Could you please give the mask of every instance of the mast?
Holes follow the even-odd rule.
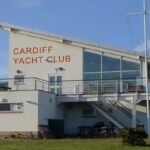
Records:
[[[145,75],[146,89],[146,97],[147,111],[147,125],[148,137],[150,137],[150,122],[149,107],[149,94],[148,79],[148,70],[147,55],[147,13],[148,15],[146,4],[147,4],[147,0],[143,0],[143,4],[144,16],[144,43],[145,57]]]
[[[143,0],[143,12],[137,12],[128,14],[126,14],[130,16],[133,15],[143,15],[144,17],[143,16],[144,26],[144,46],[145,62],[145,85],[146,89],[145,94],[146,98],[146,102],[147,118],[147,129],[148,137],[150,137],[150,116],[149,112],[150,114],[149,105],[149,94],[148,79],[148,69],[147,54],[147,50],[148,52],[147,45],[147,15],[150,14],[147,10],[147,0]]]

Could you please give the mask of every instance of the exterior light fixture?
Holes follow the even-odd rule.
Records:
[[[57,68],[53,69],[57,71],[55,72],[60,71],[65,71],[66,69],[62,67]]]
[[[23,72],[20,70],[16,70],[17,75],[18,74],[22,74]]]

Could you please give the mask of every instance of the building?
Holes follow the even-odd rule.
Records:
[[[0,134],[3,135],[17,133],[22,134],[29,133],[34,135],[38,135],[39,131],[48,126],[48,120],[60,120],[64,122],[62,126],[65,134],[74,135],[78,134],[79,127],[86,126],[92,126],[98,122],[103,122],[107,127],[114,126],[121,129],[123,126],[134,127],[137,125],[143,125],[147,130],[145,83],[144,57],[140,54],[133,52],[109,48],[96,44],[77,40],[66,37],[50,34],[6,24],[0,24],[0,28],[9,32],[9,79],[5,80],[1,80],[1,85],[7,85],[5,86],[1,86],[0,99]]]

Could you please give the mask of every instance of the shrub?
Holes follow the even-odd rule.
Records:
[[[145,128],[138,127],[140,128],[125,128],[120,130],[120,133],[119,133],[122,138],[122,142],[125,143],[127,143],[133,145],[138,145],[142,146],[146,144],[147,143],[143,140],[147,137],[147,135],[144,129]]]

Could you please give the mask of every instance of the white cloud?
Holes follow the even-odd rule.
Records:
[[[19,6],[28,7],[35,7],[40,5],[42,1],[43,0],[16,0],[17,4],[21,5]]]
[[[135,47],[134,51],[142,53],[144,53],[144,43],[143,43],[139,45],[136,47]],[[148,55],[149,54],[150,56],[150,38],[147,42]]]

